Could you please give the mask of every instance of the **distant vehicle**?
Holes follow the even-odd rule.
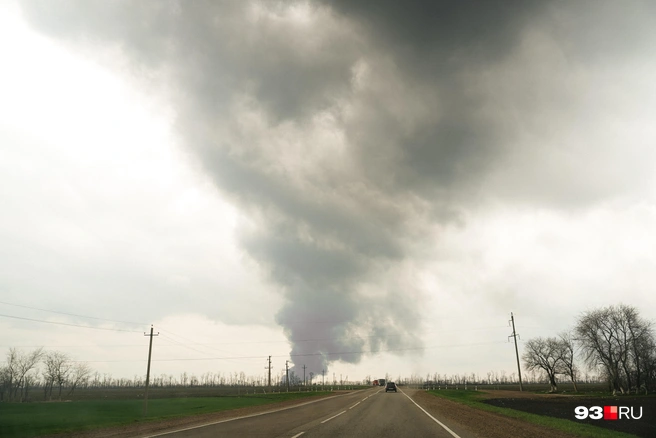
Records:
[[[386,384],[386,379],[378,379],[378,385],[381,386],[385,386]]]
[[[387,382],[385,389],[385,393],[386,392],[392,391],[397,392],[397,388],[395,383],[393,382]]]
[[[373,386],[379,386],[379,384],[378,380],[374,380],[373,382]]]

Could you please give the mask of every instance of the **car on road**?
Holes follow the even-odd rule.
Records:
[[[397,387],[395,383],[393,382],[387,382],[385,389],[385,392],[392,391],[397,392]]]

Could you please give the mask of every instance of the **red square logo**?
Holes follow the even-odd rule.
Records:
[[[618,407],[616,406],[604,406],[604,419],[607,420],[617,420],[618,418]]]

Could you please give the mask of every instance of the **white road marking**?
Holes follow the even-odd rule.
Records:
[[[444,424],[435,418],[408,396],[405,392],[401,391],[406,397],[420,409],[428,416],[442,427],[448,432],[455,438],[462,438],[454,432]]]
[[[341,415],[346,412],[346,411],[347,410],[343,411],[338,414],[334,415],[334,416],[327,419],[323,421],[321,421],[321,424],[325,423]]]
[[[296,438],[304,434],[306,432],[301,432],[297,434],[290,438]]]
[[[349,408],[349,410],[352,409],[361,403],[362,402],[357,402],[357,403]]]
[[[269,414],[286,410],[292,409],[310,404],[348,395],[349,393],[337,395],[310,401],[308,402],[283,408],[238,417],[216,421],[194,426],[178,429],[168,431],[144,436],[144,438],[148,438],[157,437],[179,432],[196,429],[213,425],[248,418]]]

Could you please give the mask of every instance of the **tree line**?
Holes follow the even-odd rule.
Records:
[[[582,368],[595,371],[606,381],[613,394],[646,392],[656,390],[656,344],[651,322],[641,317],[635,307],[621,304],[584,312],[579,316],[573,329],[566,331],[555,337],[537,337],[526,342],[522,358],[527,370],[541,370],[548,379],[552,392],[557,391],[557,377],[563,376],[572,382],[575,391],[578,391],[576,384]]]
[[[62,396],[71,395],[77,388],[98,389],[143,388],[145,384],[145,375],[136,374],[133,378],[113,377],[111,373],[100,373],[94,370],[86,363],[73,360],[69,355],[59,351],[47,351],[42,348],[38,348],[32,351],[22,351],[16,348],[10,348],[6,356],[5,365],[0,366],[0,402],[21,402],[28,401],[28,395],[34,398],[34,391],[42,391],[44,400],[62,399]],[[170,388],[179,387],[187,388],[200,387],[221,387],[225,388],[262,387],[268,386],[268,376],[250,376],[243,372],[210,372],[198,375],[182,372],[178,377],[171,374],[152,375],[150,381],[150,387]],[[289,370],[289,386],[316,385],[317,376],[312,372],[305,376],[305,383],[302,375]],[[271,386],[287,387],[287,377],[283,371],[271,375]],[[331,384],[357,384],[348,380],[347,375],[345,380],[333,381]],[[330,386],[331,382],[326,379],[325,383]]]
[[[0,401],[15,401],[19,402],[26,401],[28,397],[28,393],[31,388],[40,387],[44,392],[44,399],[52,400],[53,390],[57,387],[57,395],[61,401],[63,387],[67,387],[69,395],[79,386],[86,383],[92,370],[87,363],[73,361],[67,354],[57,351],[45,351],[42,347],[30,352],[23,352],[15,348],[10,348],[6,357],[6,365],[0,367]],[[39,363],[43,365],[42,369],[38,368]]]

